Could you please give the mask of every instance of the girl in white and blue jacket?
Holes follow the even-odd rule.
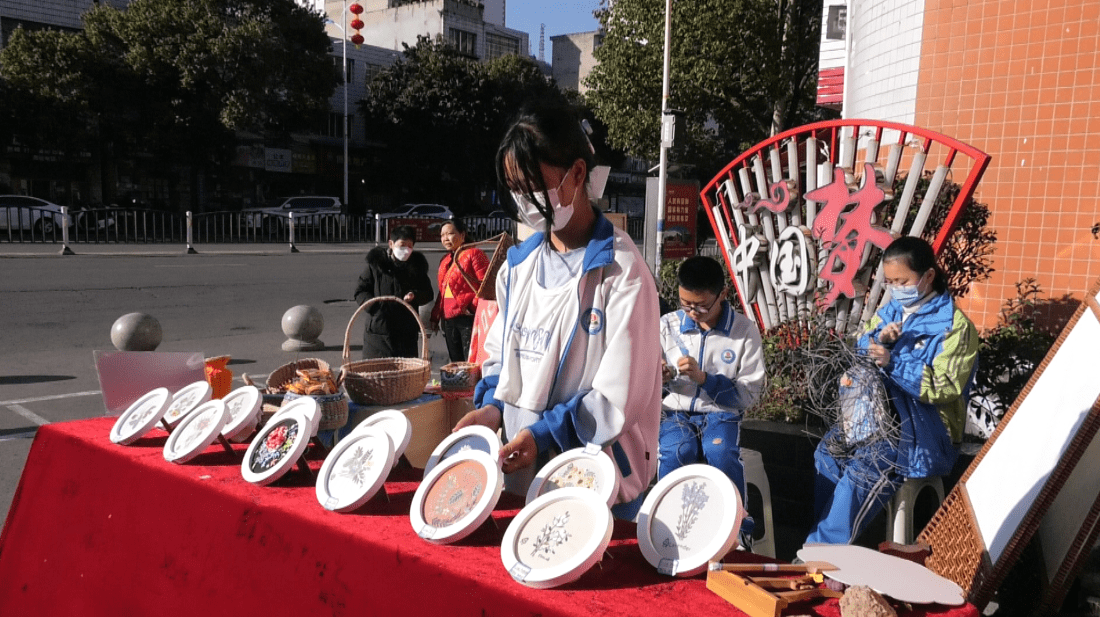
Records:
[[[588,179],[594,162],[592,149],[577,116],[565,106],[526,109],[507,133],[496,157],[498,179],[512,194],[520,222],[540,231],[510,250],[495,283],[500,309],[484,344],[488,354],[475,395],[476,409],[460,420],[455,430],[474,423],[503,429],[506,442],[500,453],[509,491],[523,494],[535,473],[555,453],[592,444],[600,445],[616,464],[621,480],[613,513],[620,518],[633,518],[656,471],[661,396],[658,333],[659,310],[655,283],[633,241],[590,205]]]

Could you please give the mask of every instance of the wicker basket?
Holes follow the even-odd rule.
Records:
[[[318,369],[327,371],[331,371],[330,365],[325,361],[315,358],[305,358],[283,365],[268,375],[267,383],[268,393],[285,393],[288,386],[296,379],[297,375],[296,371],[306,369]]]
[[[512,238],[506,231],[498,235],[483,241],[475,243],[475,245],[490,244],[495,244],[495,249],[492,255],[484,278],[477,292],[478,298],[495,301],[495,281],[498,272],[505,260],[508,249],[515,244]]]
[[[283,400],[283,406],[296,399],[308,396],[317,402],[321,416],[318,431],[334,430],[344,427],[347,423],[349,415],[349,406],[346,394],[342,391],[336,394],[326,395],[301,395],[291,392],[287,392]]]
[[[481,369],[479,364],[471,362],[453,362],[440,367],[440,379],[441,391],[456,392],[468,392],[473,390],[481,377]]]
[[[403,300],[394,296],[379,296],[364,302],[351,317],[345,333],[341,368],[343,383],[351,400],[360,405],[388,405],[406,402],[419,397],[430,379],[431,369],[427,333],[415,309]],[[350,362],[350,338],[356,318],[371,304],[386,301],[398,302],[413,313],[421,332],[421,358],[379,358]]]

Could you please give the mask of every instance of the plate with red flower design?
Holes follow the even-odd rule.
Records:
[[[262,430],[258,432],[246,452],[242,465],[242,475],[246,481],[262,486],[275,482],[292,468],[309,445],[312,422],[301,410],[290,410],[272,417]]]

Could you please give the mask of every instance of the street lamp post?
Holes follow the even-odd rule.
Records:
[[[345,208],[349,208],[349,127],[348,104],[348,77],[346,17],[348,12],[347,1],[343,1],[342,24],[337,24],[327,16],[327,22],[340,29],[342,37],[342,56],[343,122],[342,128],[343,144],[343,203]]]
[[[665,15],[665,25],[663,59],[663,79],[662,88],[660,150],[658,186],[658,206],[656,252],[654,263],[654,274],[659,280],[664,240],[664,226],[667,202],[668,149],[672,146],[674,136],[675,118],[670,112],[669,102],[670,88],[671,28],[671,8],[672,0],[666,0]]]

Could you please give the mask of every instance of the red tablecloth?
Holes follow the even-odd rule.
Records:
[[[186,465],[167,463],[161,455],[166,436],[160,430],[129,447],[113,445],[107,437],[114,419],[105,418],[43,426],[38,432],[0,539],[0,615],[155,615],[159,616],[260,615],[501,615],[680,615],[739,614],[731,605],[705,588],[705,575],[676,580],[658,574],[639,554],[633,524],[618,522],[607,557],[578,581],[554,590],[532,590],[511,580],[500,560],[499,539],[522,503],[507,494],[494,514],[495,527],[488,523],[458,545],[436,546],[415,536],[407,515],[419,475],[412,470],[395,470],[386,486],[389,501],[380,495],[351,515],[326,512],[317,501],[312,480],[297,469],[271,487],[255,487],[242,480],[239,463],[246,445],[237,445],[233,456],[216,445]],[[840,615],[835,599],[823,603],[792,606],[797,614]],[[928,614],[977,617],[971,605],[951,610],[933,606]],[[764,560],[740,552],[726,560]]]

